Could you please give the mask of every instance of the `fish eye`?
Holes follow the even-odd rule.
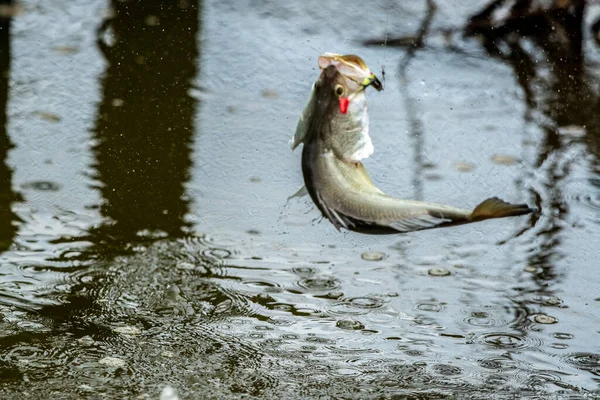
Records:
[[[341,84],[337,84],[335,88],[335,94],[339,97],[341,97],[344,93],[344,88]]]

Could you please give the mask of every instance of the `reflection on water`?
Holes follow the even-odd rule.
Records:
[[[582,164],[593,181],[597,178],[599,155],[597,145],[600,132],[600,95],[597,76],[597,65],[586,61],[584,36],[586,3],[582,1],[556,3],[547,9],[532,7],[533,2],[516,2],[500,20],[492,20],[491,15],[503,6],[509,7],[508,2],[496,1],[471,18],[467,27],[468,34],[477,34],[483,38],[482,45],[491,57],[502,60],[511,67],[524,96],[526,123],[539,128],[543,135],[540,141],[530,178],[533,182],[530,188],[531,196],[544,212],[530,232],[525,233],[524,237],[535,237],[535,242],[529,246],[525,271],[530,273],[535,286],[528,289],[517,286],[509,300],[514,303],[515,327],[527,335],[538,323],[551,324],[559,321],[555,318],[542,312],[557,313],[559,308],[566,307],[558,296],[559,283],[565,278],[562,260],[569,258],[563,241],[573,226],[571,213],[570,186],[580,172]],[[597,198],[597,189],[595,194],[587,193],[576,196],[580,198]],[[569,347],[563,343],[556,343],[550,347],[561,349]],[[584,189],[594,191],[594,184]],[[584,160],[591,160],[588,166]]]
[[[191,144],[195,130],[193,123],[196,102],[188,94],[191,79],[196,75],[198,54],[196,38],[199,27],[199,6],[197,2],[182,2],[165,4],[160,1],[113,1],[113,16],[104,21],[98,32],[98,44],[109,65],[102,79],[103,96],[97,114],[93,149],[96,156],[95,171],[103,200],[101,211],[105,221],[98,227],[91,229],[88,239],[95,244],[75,259],[106,258],[131,249],[129,245],[167,237],[180,237],[187,225],[183,218],[188,211],[188,202],[184,193],[189,174]],[[100,294],[106,290],[103,268],[78,268],[66,278],[63,284],[67,291],[60,296],[61,303],[44,307],[38,312],[56,322],[69,323],[69,329],[81,335],[98,335],[99,325],[88,321],[86,316],[105,310],[98,302]]]
[[[573,171],[573,160],[587,157],[581,142],[587,143],[589,151],[595,155],[593,163],[597,165],[600,159],[597,145],[600,134],[600,98],[597,65],[586,63],[584,34],[586,2],[582,1],[566,2],[547,9],[533,8],[529,2],[519,2],[499,21],[491,22],[490,15],[496,8],[509,3],[500,1],[492,3],[481,12],[471,18],[466,30],[470,33],[476,33],[483,37],[483,45],[490,56],[500,59],[510,65],[523,92],[526,106],[525,120],[540,127],[544,134],[534,166],[537,170],[537,184],[530,189],[544,215],[536,225],[537,243],[530,251],[528,265],[533,272],[532,277],[539,285],[538,290],[539,294],[552,295],[551,288],[562,273],[555,270],[556,262],[565,257],[561,249],[563,231],[568,225],[569,213],[568,190],[566,186],[577,171]]]
[[[107,222],[93,231],[93,242],[134,242],[144,238],[175,237],[181,236],[187,226],[184,217],[188,213],[189,201],[185,196],[185,185],[189,177],[191,145],[195,131],[193,123],[196,101],[188,95],[191,81],[197,73],[198,55],[196,38],[199,27],[199,6],[197,1],[175,1],[171,2],[138,0],[125,2],[114,0],[112,4],[114,15],[105,21],[99,31],[99,45],[109,65],[102,80],[102,101],[98,110],[95,131],[96,179],[104,200],[100,209]]]
[[[12,185],[12,170],[7,164],[6,160],[11,144],[7,130],[7,109],[8,93],[10,70],[10,31],[11,17],[0,15],[0,253],[8,249],[12,243],[15,234],[17,229],[15,225],[17,218],[12,210],[11,205],[19,197],[13,192]],[[0,8],[6,2],[0,1]]]

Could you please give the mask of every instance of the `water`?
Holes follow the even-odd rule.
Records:
[[[365,12],[363,2],[300,3],[197,1],[29,1],[1,29],[1,67],[10,71],[0,82],[2,118],[0,125],[0,393],[2,398],[157,398],[168,384],[183,398],[219,397],[314,398],[511,398],[528,395],[549,398],[600,398],[600,281],[597,245],[600,240],[600,176],[598,122],[598,49],[586,35],[584,73],[566,64],[557,69],[533,41],[522,40],[525,57],[518,58],[503,41],[498,52],[457,31],[480,6],[479,2],[439,3],[424,45],[406,59],[406,47],[364,45],[372,39],[401,37],[417,33],[426,11],[425,3],[380,1]],[[379,187],[395,195],[468,207],[492,195],[538,207],[540,215],[385,237],[336,232],[307,198],[285,202],[302,184],[299,152],[291,153],[287,144],[316,75],[316,57],[326,51],[360,54],[374,70],[386,66],[386,91],[368,93],[375,154],[365,163]],[[590,5],[587,20],[595,20],[600,10]]]

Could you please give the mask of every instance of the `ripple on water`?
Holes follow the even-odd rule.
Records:
[[[508,358],[500,357],[493,357],[479,360],[478,363],[481,367],[488,370],[492,370],[499,373],[504,372],[513,371],[517,369],[516,361],[512,360]]]
[[[534,388],[545,385],[549,383],[555,384],[561,381],[562,379],[559,372],[555,371],[531,371],[524,375],[524,383],[528,386]]]
[[[588,194],[566,195],[567,199],[583,204],[583,205],[595,210],[600,210],[600,194],[594,193],[596,194]]]
[[[442,312],[446,307],[446,303],[433,301],[419,301],[415,306],[415,308],[421,311],[434,312]]]
[[[539,304],[545,306],[564,308],[563,300],[555,296],[533,296],[529,301],[529,302]]]
[[[384,299],[374,296],[360,296],[362,297],[343,298],[331,306],[329,310],[332,314],[353,315],[360,315],[368,313],[371,310],[382,308],[387,303]]]
[[[32,360],[38,358],[42,353],[43,355],[43,350],[37,347],[31,346],[16,346],[9,351],[6,357],[15,361]]]
[[[554,324],[558,323],[558,319],[552,316],[544,314],[537,314],[533,316],[532,315],[532,320],[537,323],[540,324]]]
[[[183,239],[183,245],[182,258],[192,260],[213,262],[218,264],[230,258],[234,255],[234,251],[230,249],[226,246],[214,243],[211,239],[206,236],[194,236]]]
[[[38,191],[48,191],[55,192],[61,190],[61,185],[55,182],[49,181],[31,181],[21,185],[21,189],[30,189]]]
[[[360,321],[353,319],[349,318],[345,318],[336,322],[336,327],[337,327],[344,330],[361,330],[365,328],[365,325],[360,322]]]
[[[325,276],[316,276],[298,280],[297,285],[304,290],[310,292],[328,292],[337,289],[341,286],[341,282],[337,278]]]
[[[532,336],[514,332],[497,332],[493,333],[487,333],[479,336],[476,340],[476,342],[488,345],[496,348],[509,349],[526,349],[538,348],[543,345],[543,341]]]
[[[304,278],[308,278],[311,277],[316,274],[317,270],[317,269],[310,267],[296,267],[291,269],[292,272],[297,275]]]
[[[490,374],[492,375],[487,375],[485,378],[485,384],[493,387],[494,386],[501,386],[505,385],[508,381],[508,377],[502,376],[504,375],[494,374]]]
[[[469,316],[463,319],[464,322],[472,326],[481,327],[497,327],[507,325],[507,321],[503,319],[494,317],[487,312],[483,311],[472,311]]]
[[[432,367],[432,368],[436,373],[441,375],[448,376],[452,376],[461,375],[462,373],[462,369],[458,367],[446,364],[437,364]]]
[[[69,356],[65,350],[65,346],[54,346],[46,344],[44,348],[30,345],[17,345],[9,349],[6,349],[2,357],[3,361],[9,363],[18,365],[20,370],[31,378],[40,379],[49,376],[58,368],[60,368],[68,362]]]
[[[557,332],[556,332],[551,335],[554,338],[562,340],[566,340],[573,339],[574,337],[574,335],[569,333]]]
[[[201,251],[202,256],[212,260],[222,260],[230,258],[232,256],[232,252],[226,249],[222,248],[209,248]]]
[[[569,364],[572,365],[581,370],[587,371],[592,373],[593,375],[600,376],[600,353],[582,352],[578,352],[576,353],[571,353],[564,356],[563,360]]]

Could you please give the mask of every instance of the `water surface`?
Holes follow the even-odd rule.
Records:
[[[45,1],[22,1],[18,15],[2,21],[0,66],[9,72],[0,78],[0,389],[1,397],[48,398],[157,398],[167,384],[183,398],[260,396],[278,398],[433,398],[512,398],[531,394],[551,398],[600,398],[600,282],[597,245],[600,241],[600,201],[598,48],[587,34],[583,43],[586,56],[578,65],[556,65],[533,40],[522,42],[523,54],[502,42],[496,52],[477,38],[464,38],[461,29],[480,2],[446,2],[436,7],[422,48],[369,45],[375,39],[415,36],[427,14],[425,3],[380,1],[364,10],[364,2],[307,2],[291,4],[269,1]],[[317,73],[316,58],[325,51],[360,54],[374,70],[386,69],[386,91],[368,93],[375,153],[365,163],[377,185],[392,195],[470,207],[493,195],[540,208],[538,215],[386,237],[337,232],[318,212],[308,198],[287,200],[302,184],[300,152],[290,153],[288,142]],[[586,19],[598,18],[599,8],[589,6]]]

